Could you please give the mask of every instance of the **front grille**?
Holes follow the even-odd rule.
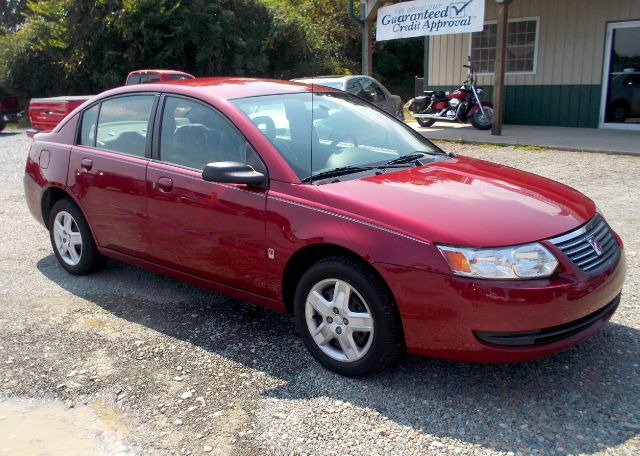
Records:
[[[596,215],[591,220],[573,232],[548,240],[569,257],[580,269],[587,273],[598,273],[611,264],[618,260],[620,253],[620,248],[613,232],[608,225],[600,215]]]

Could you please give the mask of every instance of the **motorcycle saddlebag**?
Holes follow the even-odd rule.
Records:
[[[420,97],[415,97],[410,104],[408,108],[410,112],[419,112],[424,111],[427,107],[430,101],[428,97],[424,96],[418,96]]]

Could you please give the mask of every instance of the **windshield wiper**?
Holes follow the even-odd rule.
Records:
[[[312,175],[302,180],[303,183],[310,182],[316,180],[339,176],[368,170],[375,169],[375,167],[367,166],[344,166],[325,171],[320,172]]]
[[[423,157],[428,153],[422,152],[416,151],[418,152],[414,152],[402,155],[396,158],[391,160],[384,163],[384,165],[388,165],[408,163],[413,162]]]
[[[316,180],[320,180],[332,177],[337,177],[342,175],[351,174],[364,171],[377,169],[396,168],[404,168],[406,165],[391,163],[386,163],[381,165],[353,166],[348,166],[340,167],[320,172],[312,175],[302,180],[303,183],[311,182]]]

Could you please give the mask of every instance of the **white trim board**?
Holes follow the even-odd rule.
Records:
[[[601,88],[601,95],[598,125],[599,128],[640,131],[640,124],[611,123],[605,122],[606,114],[606,106],[609,81],[609,71],[611,55],[611,46],[612,30],[622,28],[631,28],[640,27],[640,20],[636,21],[609,22],[606,24],[604,57],[603,62]]]

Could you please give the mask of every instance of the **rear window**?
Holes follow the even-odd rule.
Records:
[[[149,83],[160,81],[160,75],[156,74],[136,74],[128,77],[125,85],[131,85]]]
[[[141,83],[140,82],[140,75],[136,74],[137,75],[130,75],[127,79],[125,84],[128,85],[132,85]]]

